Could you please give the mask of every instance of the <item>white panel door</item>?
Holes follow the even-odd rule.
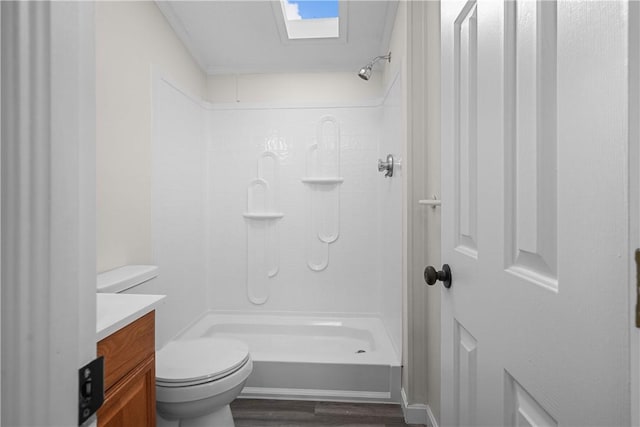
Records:
[[[442,3],[442,228],[442,259],[452,267],[453,286],[442,290],[442,425],[491,426],[613,426],[630,424],[629,373],[629,278],[627,164],[628,136],[628,4],[624,2],[451,1]]]
[[[629,158],[630,190],[629,194],[630,202],[630,251],[635,253],[636,249],[640,248],[640,2],[630,2],[629,7],[629,133]],[[630,333],[631,359],[631,425],[636,426],[640,425],[640,329],[632,327]],[[631,298],[630,307],[631,316],[635,318],[636,304],[640,305],[637,283],[638,268],[634,263],[630,263],[629,277]]]

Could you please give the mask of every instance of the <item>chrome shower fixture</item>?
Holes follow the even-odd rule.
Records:
[[[384,176],[387,177],[393,177],[394,167],[394,158],[392,154],[388,154],[385,162],[381,159],[378,160],[378,171],[380,172],[384,172]]]
[[[382,56],[378,56],[371,61],[365,66],[361,68],[358,74],[358,76],[364,80],[368,81],[370,79],[373,65],[380,60],[388,60],[389,64],[391,61],[391,52],[390,52],[386,55]]]

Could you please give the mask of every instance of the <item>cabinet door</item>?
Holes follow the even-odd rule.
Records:
[[[152,311],[100,341],[97,346],[97,352],[99,356],[104,356],[105,370],[105,389],[107,392],[124,377],[147,359],[155,354],[155,311]]]
[[[151,357],[142,363],[114,386],[109,391],[105,397],[105,401],[102,407],[98,412],[98,427],[125,427],[129,426],[144,427],[154,427],[156,423],[155,396],[155,357]]]

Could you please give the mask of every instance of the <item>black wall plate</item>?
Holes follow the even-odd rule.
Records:
[[[78,425],[82,425],[88,419],[102,406],[104,399],[104,357],[101,356],[79,369],[79,418]]]

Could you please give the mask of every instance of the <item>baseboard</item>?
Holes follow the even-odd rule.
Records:
[[[438,423],[429,405],[427,405],[427,414],[429,419],[429,423],[427,424],[431,427],[438,427]]]
[[[437,421],[429,405],[419,404],[409,404],[404,388],[401,391],[401,401],[405,422],[407,424],[419,424],[426,425],[430,427],[438,427]]]
[[[391,393],[387,392],[349,391],[341,390],[319,390],[313,389],[281,388],[249,387],[245,387],[238,398],[251,398],[297,400],[326,401],[351,402],[392,403],[398,403],[392,400]]]

